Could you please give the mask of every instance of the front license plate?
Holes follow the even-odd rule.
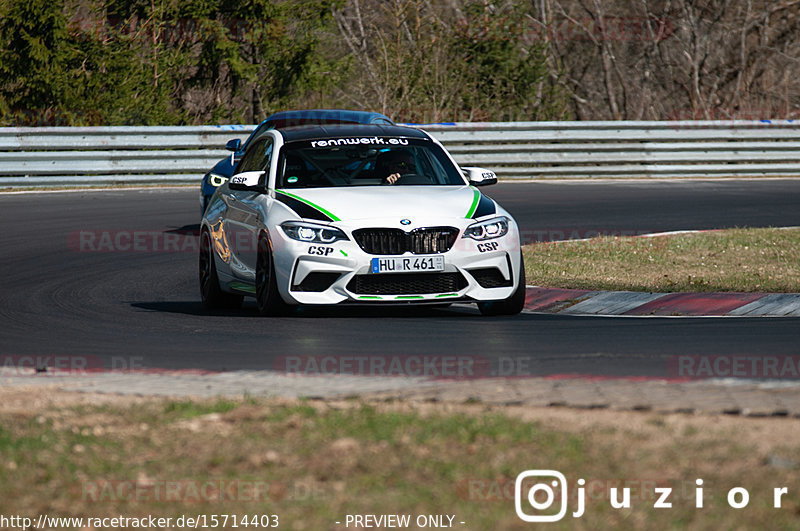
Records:
[[[444,256],[419,256],[417,257],[398,257],[372,258],[371,263],[371,273],[387,273],[410,272],[432,272],[444,270]]]

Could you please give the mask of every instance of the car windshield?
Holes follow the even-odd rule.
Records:
[[[277,181],[277,188],[309,188],[350,186],[409,185],[466,185],[465,180],[458,168],[454,165],[441,147],[428,140],[375,136],[360,138],[334,138],[288,142],[282,149]]]

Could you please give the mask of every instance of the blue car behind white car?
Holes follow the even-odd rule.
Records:
[[[255,137],[266,130],[305,125],[344,124],[365,124],[394,125],[393,121],[383,114],[372,112],[344,110],[316,109],[318,110],[304,110],[282,111],[272,115],[258,125],[251,135],[242,143],[240,139],[232,139],[227,142],[225,148],[233,154],[219,161],[202,179],[200,197],[201,215],[205,212],[208,202],[216,189],[233,175],[236,165],[243,155]]]

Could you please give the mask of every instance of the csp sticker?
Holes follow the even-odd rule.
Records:
[[[308,254],[315,255],[328,256],[334,250],[332,247],[316,246],[310,246],[308,250]]]

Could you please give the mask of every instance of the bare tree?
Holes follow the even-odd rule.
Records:
[[[483,0],[350,0],[333,13],[341,39],[353,65],[353,77],[341,89],[341,97],[354,106],[378,109],[387,114],[407,120],[420,121],[510,119],[517,116],[521,119],[562,117],[566,105],[556,82],[558,75],[551,77],[541,42],[527,42],[522,37],[521,2],[509,0],[494,2]]]
[[[533,5],[531,18],[549,44],[554,61],[563,66],[576,115],[584,119],[668,119],[673,117],[699,119],[798,117],[800,92],[790,83],[800,72],[800,48],[797,37],[800,33],[800,0],[773,2],[762,0],[642,0],[636,2],[601,2],[597,0],[537,0]]]

